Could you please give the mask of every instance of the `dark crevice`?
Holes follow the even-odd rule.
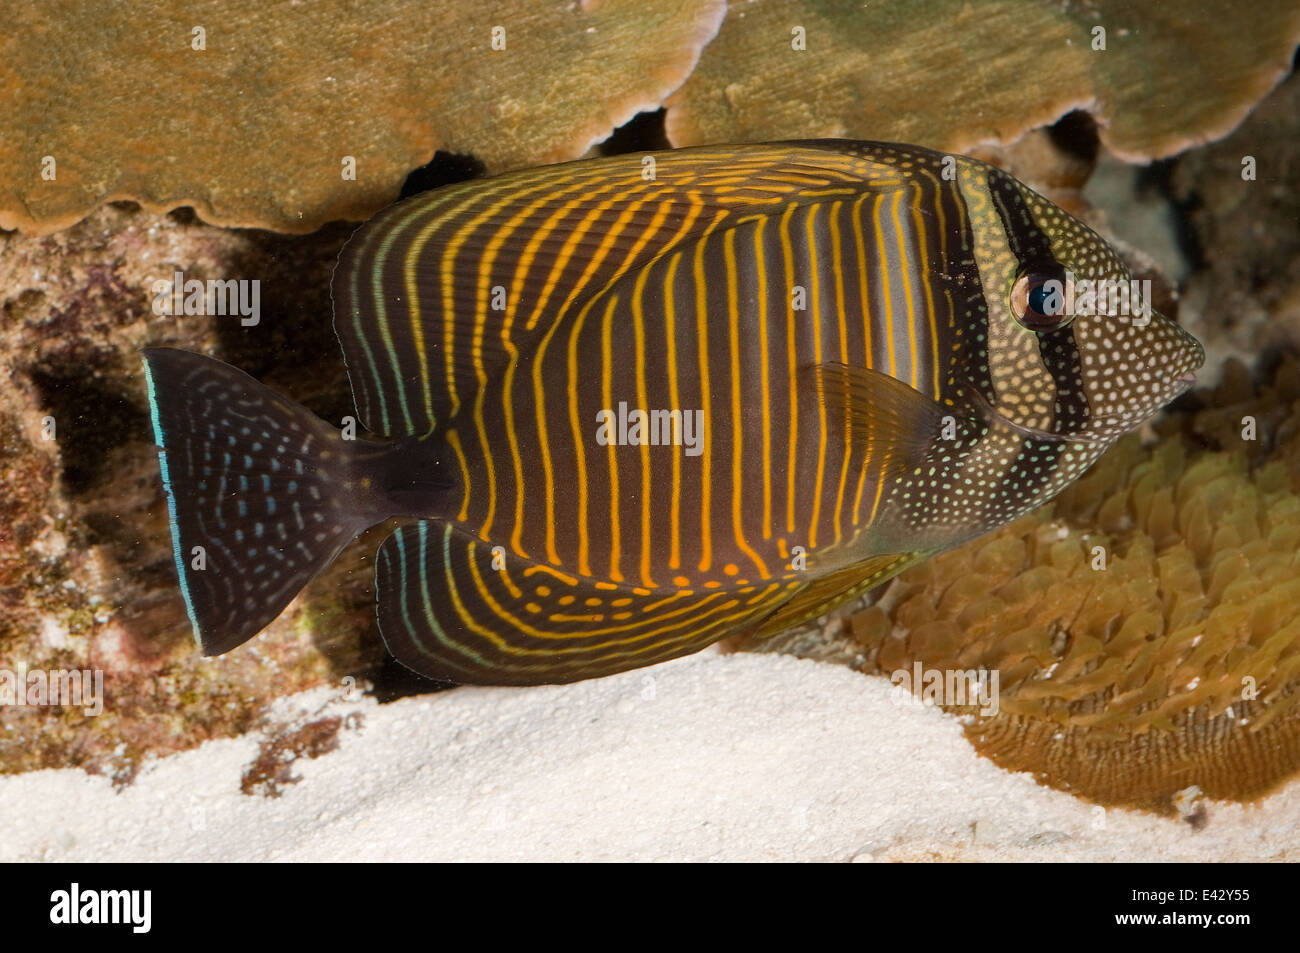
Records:
[[[443,186],[483,176],[486,170],[482,162],[470,155],[455,154],[439,150],[430,162],[408,173],[398,197],[402,199]]]
[[[259,319],[257,325],[245,326],[238,315],[215,316],[220,357],[296,401],[338,426],[343,416],[356,414],[338,341],[333,332],[330,281],[339,250],[356,225],[339,221],[307,236],[287,236],[259,230],[245,231],[246,242],[241,251],[230,258],[222,275],[193,275],[197,278],[255,279],[259,281]]]
[[[1054,144],[1065,152],[1082,160],[1090,165],[1095,162],[1100,150],[1100,140],[1095,120],[1086,111],[1074,110],[1063,116],[1048,128],[1049,135]]]
[[[665,129],[666,110],[662,108],[654,111],[639,113],[626,123],[616,129],[608,138],[598,145],[599,152],[603,155],[611,155],[640,152],[664,150],[671,148]]]
[[[390,655],[385,654],[383,661],[373,675],[373,695],[380,704],[386,704],[410,696],[430,694],[446,691],[458,687],[455,683],[429,679],[417,674],[403,665]]]
[[[1201,206],[1201,199],[1194,193],[1182,196],[1177,193],[1173,181],[1178,157],[1158,160],[1138,170],[1136,181],[1136,190],[1139,198],[1159,198],[1169,206],[1179,250],[1189,267],[1190,272],[1199,271],[1207,265],[1204,251],[1192,222],[1192,216]]]
[[[132,399],[103,380],[88,375],[86,365],[69,354],[67,361],[46,360],[30,369],[29,375],[40,396],[41,405],[54,420],[55,436],[60,452],[63,484],[71,495],[83,495],[106,477],[112,451],[148,433],[148,414]]]
[[[202,224],[193,208],[189,206],[180,206],[168,212],[167,217],[178,224],[185,226],[192,226]]]

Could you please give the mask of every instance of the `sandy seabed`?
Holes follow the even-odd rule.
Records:
[[[900,702],[888,682],[832,665],[777,655],[709,652],[598,681],[528,689],[467,688],[380,705],[367,696],[320,690],[283,699],[275,714],[287,722],[343,716],[337,748],[315,759],[298,758],[278,797],[241,793],[241,777],[261,751],[257,735],[220,741],[149,763],[129,786],[115,792],[109,779],[71,768],[0,777],[0,861],[517,860],[877,860],[1151,861],[1294,860],[1300,857],[1300,782],[1252,806],[1211,802],[1201,830],[1180,819],[1094,806],[978,757],[955,719],[937,710]]]

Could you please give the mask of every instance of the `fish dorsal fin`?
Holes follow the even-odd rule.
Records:
[[[508,685],[559,683],[612,674],[692,653],[728,634],[743,631],[774,610],[802,582],[788,579],[731,588],[667,589],[634,588],[572,576],[510,554],[446,522],[422,521],[399,528],[380,546],[375,563],[379,626],[388,649],[403,664],[422,675],[460,683]]]
[[[904,186],[899,169],[860,153],[807,143],[783,143],[619,156],[539,168],[453,185],[399,202],[360,227],[343,248],[332,281],[335,329],[343,348],[361,422],[371,431],[390,435],[423,434],[455,414],[513,360],[526,360],[530,348],[566,315],[574,313],[621,276],[702,235],[760,216],[778,216],[790,207],[845,199],[869,191],[892,191]]]
[[[898,553],[872,557],[807,583],[790,599],[772,614],[761,622],[753,634],[759,637],[768,637],[815,619],[843,603],[887,581],[911,565],[925,558],[924,553]]]

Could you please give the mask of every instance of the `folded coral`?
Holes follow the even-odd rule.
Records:
[[[913,669],[998,671],[997,714],[982,714],[978,702],[944,706],[965,715],[972,744],[999,764],[1102,803],[1169,809],[1177,792],[1195,786],[1213,798],[1251,799],[1265,794],[1300,769],[1300,365],[1288,359],[1257,395],[1241,365],[1233,365],[1205,411],[1169,420],[1163,438],[1147,448],[1136,435],[1124,438],[1095,468],[1046,508],[975,544],[950,552],[905,573],[878,603],[850,617],[850,631],[866,653],[865,670],[885,674]]]

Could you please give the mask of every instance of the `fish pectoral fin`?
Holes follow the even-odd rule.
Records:
[[[900,553],[876,556],[806,583],[795,595],[762,621],[750,634],[760,638],[770,637],[815,619],[845,602],[889,580],[908,567],[925,558],[925,553]]]
[[[689,654],[762,618],[789,595],[794,582],[780,581],[723,589],[642,588],[576,577],[513,554],[445,522],[428,520],[402,526],[381,544],[375,561],[379,625],[387,648],[398,661],[425,677],[467,684],[522,685],[561,683],[613,674]]]
[[[941,435],[946,412],[938,402],[885,373],[865,367],[836,363],[820,363],[803,367],[800,371],[801,383],[814,393],[825,409],[828,424],[839,423],[847,439],[856,444],[860,442],[866,446],[866,467],[879,472],[884,480],[892,479],[919,465],[932,445]]]

